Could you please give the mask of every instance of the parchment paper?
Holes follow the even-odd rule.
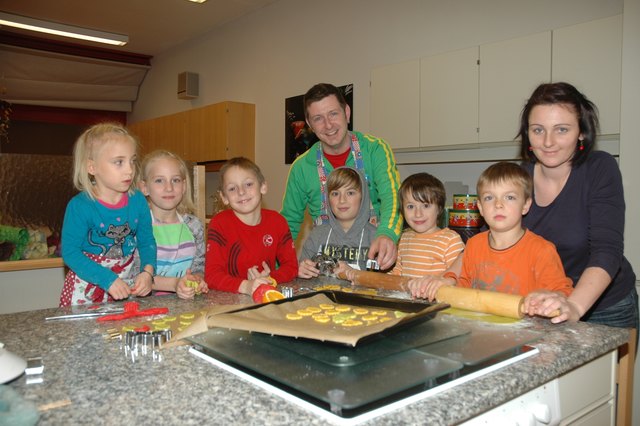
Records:
[[[429,314],[442,309],[442,305],[426,305],[424,310],[407,314],[401,318],[396,318],[393,309],[377,306],[368,308],[372,310],[384,309],[390,312],[386,315],[392,320],[365,325],[347,327],[340,324],[335,324],[331,321],[327,323],[320,323],[313,320],[310,316],[297,320],[286,319],[286,313],[295,313],[301,309],[322,304],[336,304],[324,294],[317,295],[284,303],[270,303],[258,308],[242,310],[237,312],[220,313],[208,316],[206,321],[209,328],[216,327],[250,331],[297,338],[301,337],[323,341],[330,341],[354,346],[363,338],[395,326]],[[362,305],[356,307],[368,307]]]

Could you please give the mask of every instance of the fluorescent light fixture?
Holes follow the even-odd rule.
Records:
[[[128,36],[124,35],[89,29],[52,22],[35,19],[23,16],[6,13],[0,11],[0,26],[4,25],[27,30],[41,32],[60,36],[73,38],[119,46],[123,46],[127,44],[129,40]]]
[[[207,1],[208,0],[188,0],[188,1],[196,3],[203,3]]]

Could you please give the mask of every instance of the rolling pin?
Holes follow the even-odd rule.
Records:
[[[491,291],[460,287],[444,286],[437,290],[436,298],[439,302],[446,303],[455,308],[519,319],[524,316],[523,307],[524,298],[522,296]],[[354,284],[367,287],[409,292],[408,281],[412,278],[398,276],[375,272],[355,270]],[[348,280],[345,274],[341,272],[337,276],[342,279]],[[560,311],[555,311],[552,316],[558,316]]]

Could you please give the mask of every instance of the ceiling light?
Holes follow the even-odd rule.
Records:
[[[203,3],[207,1],[208,0],[188,0],[188,1],[196,3]]]
[[[66,37],[68,37],[119,46],[125,46],[129,40],[128,36],[124,35],[95,30],[35,19],[18,15],[0,12],[0,26],[4,25],[27,30],[41,32]]]

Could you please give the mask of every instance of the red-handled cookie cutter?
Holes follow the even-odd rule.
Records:
[[[136,302],[124,302],[124,313],[118,314],[106,315],[98,318],[97,321],[101,322],[108,321],[113,321],[126,319],[136,317],[148,316],[155,315],[165,314],[169,312],[169,309],[165,307],[144,309],[145,310],[139,310],[139,304]]]

